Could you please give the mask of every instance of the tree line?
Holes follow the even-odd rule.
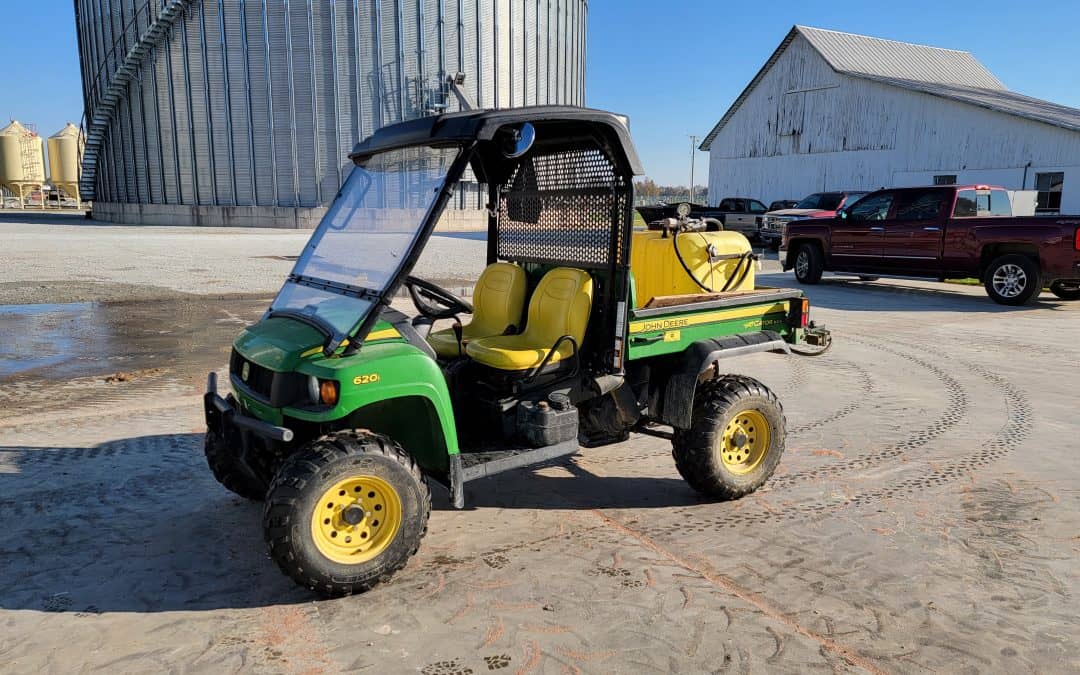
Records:
[[[673,201],[677,199],[686,199],[690,191],[687,185],[668,186],[660,185],[650,178],[646,177],[635,181],[635,195],[638,200],[646,199],[652,201]],[[708,188],[704,186],[695,186],[694,193],[695,202],[704,203],[708,201]]]

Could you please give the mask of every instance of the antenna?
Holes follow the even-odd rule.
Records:
[[[690,203],[694,203],[694,196],[695,186],[694,188],[697,141],[698,137],[695,135],[690,135],[691,143],[690,174],[689,199]]]

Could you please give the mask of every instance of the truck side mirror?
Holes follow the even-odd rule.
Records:
[[[849,216],[846,209],[841,208],[837,212],[837,217],[841,220],[847,220]]]

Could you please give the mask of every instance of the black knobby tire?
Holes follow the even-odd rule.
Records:
[[[269,480],[254,474],[246,467],[239,462],[233,449],[229,447],[215,433],[207,432],[204,443],[204,453],[210,469],[216,480],[227,489],[243,498],[255,501],[263,501],[269,485]]]
[[[1075,282],[1070,284],[1060,281],[1055,281],[1050,285],[1049,289],[1054,295],[1060,299],[1069,301],[1080,300],[1080,282]]]
[[[1006,254],[994,259],[987,268],[984,274],[984,287],[989,297],[996,302],[1003,305],[1016,306],[1027,304],[1037,300],[1042,288],[1040,269],[1037,261],[1026,255],[1020,254]],[[1022,271],[1022,282],[1018,288],[1006,286],[1009,273],[1016,270]]]
[[[769,479],[778,465],[784,450],[786,422],[781,404],[773,392],[754,378],[730,375],[700,384],[696,392],[690,429],[676,429],[673,441],[673,455],[677,469],[690,486],[700,493],[714,499],[725,500],[737,499],[753,492]],[[725,430],[731,421],[744,411],[758,411],[769,424],[769,444],[761,461],[748,473],[734,473],[722,461],[720,449]]]
[[[385,436],[365,431],[350,430],[327,435],[313,442],[287,460],[274,478],[267,495],[263,519],[264,535],[271,557],[283,572],[299,584],[329,598],[345,596],[366,591],[378,584],[388,581],[415,554],[426,531],[431,508],[431,497],[426,480],[415,461],[397,444]],[[373,559],[355,564],[344,564],[330,559],[319,550],[313,535],[312,517],[325,492],[340,480],[360,474],[380,478],[393,488],[401,502],[401,516],[399,528],[387,547]]]
[[[805,285],[814,285],[820,281],[824,268],[824,256],[819,246],[813,243],[804,243],[795,250],[794,266],[795,276],[798,282]]]

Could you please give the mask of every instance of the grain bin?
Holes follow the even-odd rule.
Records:
[[[70,197],[75,198],[77,205],[81,202],[78,186],[81,171],[80,164],[86,139],[77,126],[69,122],[66,126],[55,134],[48,138],[47,143],[48,148],[50,181],[54,187]]]
[[[43,144],[36,132],[13,120],[9,125],[0,130],[0,184],[17,196],[21,206],[24,202],[24,198],[36,188],[40,191],[45,178]],[[44,198],[42,198],[42,207],[44,207]]]
[[[94,212],[114,220],[212,224],[313,225],[352,168],[347,156],[354,144],[384,125],[457,107],[445,84],[448,76],[463,71],[466,90],[479,107],[490,108],[551,104],[584,105],[587,0],[203,0],[75,0],[87,120],[87,142],[81,183],[83,199],[95,198]]]

